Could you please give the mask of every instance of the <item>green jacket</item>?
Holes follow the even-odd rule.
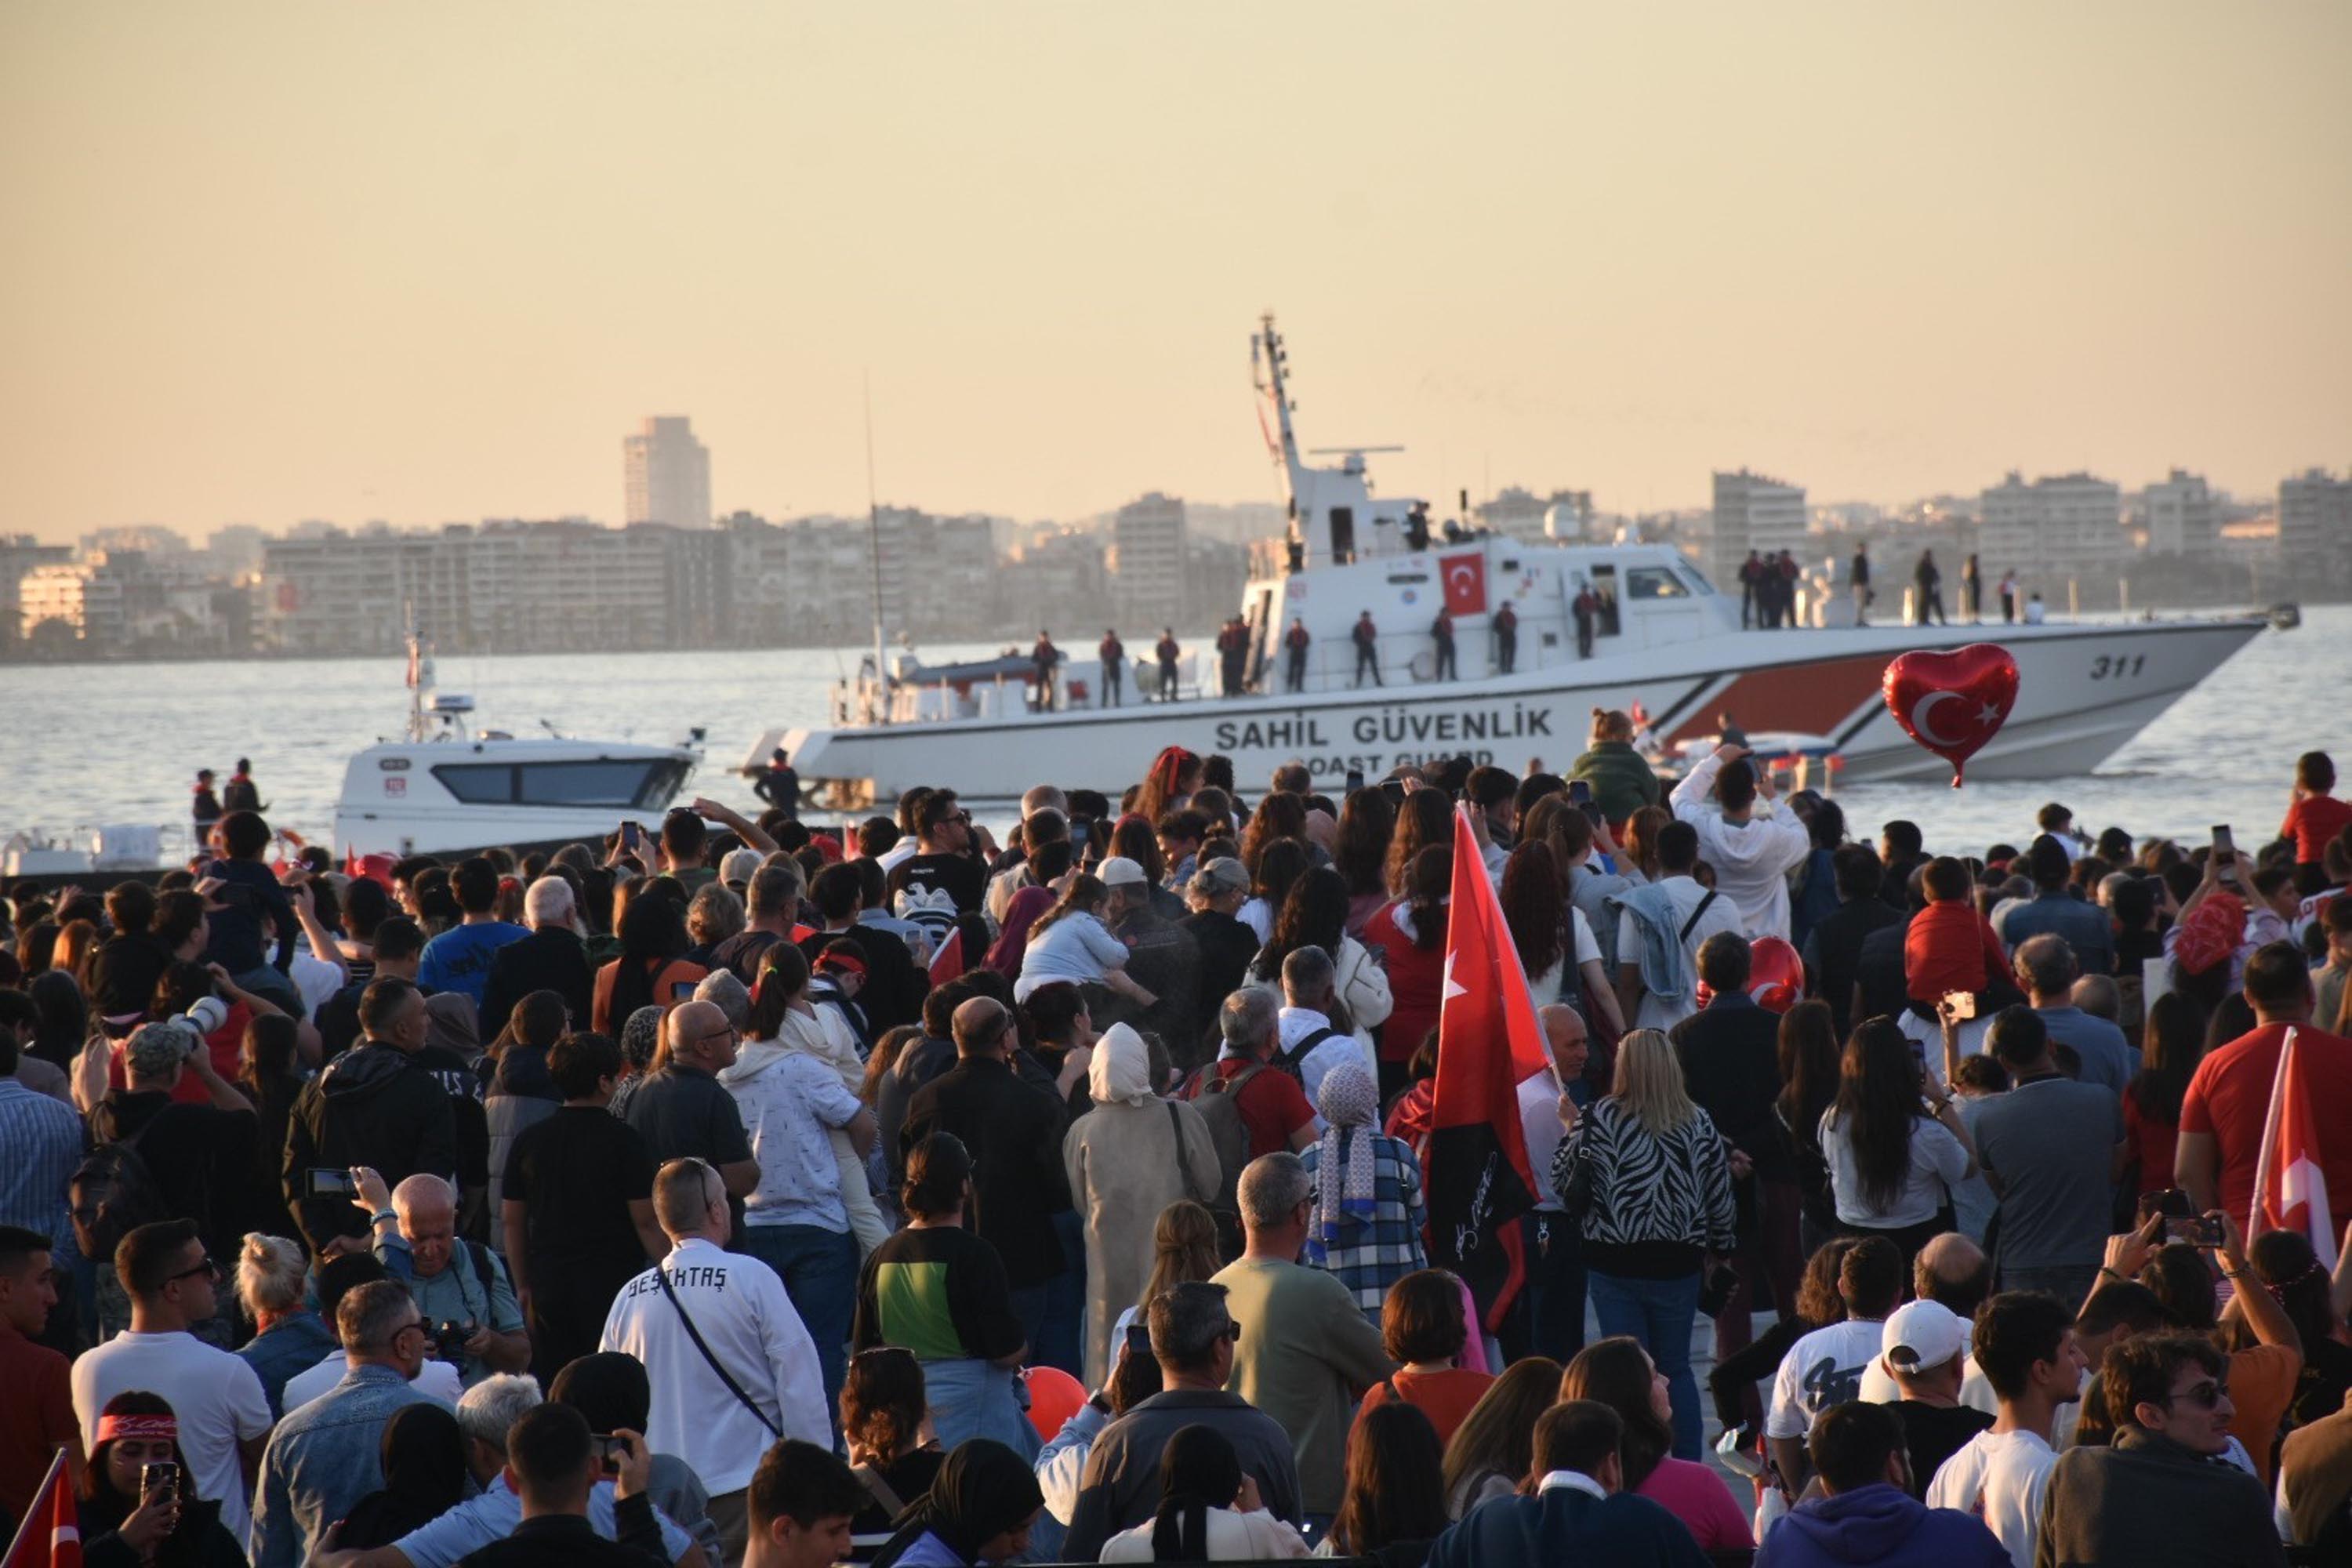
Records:
[[[1600,742],[1577,759],[1568,777],[1587,782],[1605,818],[1612,824],[1622,824],[1643,805],[1662,805],[1662,784],[1645,759],[1626,742]]]

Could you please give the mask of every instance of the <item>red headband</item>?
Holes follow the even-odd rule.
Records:
[[[177,1423],[173,1415],[102,1415],[97,1430],[96,1442],[100,1443],[121,1439],[163,1440],[177,1443]]]
[[[828,970],[844,972],[862,977],[867,973],[867,967],[862,959],[849,953],[826,952],[820,956],[816,967],[820,970]]]

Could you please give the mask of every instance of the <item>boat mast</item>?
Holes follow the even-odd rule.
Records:
[[[865,384],[865,440],[869,498],[869,528],[871,552],[871,607],[877,719],[881,722],[887,720],[886,647],[886,631],[883,616],[881,542],[876,481],[869,374]]]
[[[428,738],[425,711],[426,695],[436,682],[430,647],[424,641],[413,601],[405,605],[407,627],[405,640],[408,659],[405,682],[410,691],[410,710],[407,729],[409,741],[420,742]]]
[[[1267,436],[1272,456],[1284,466],[1294,517],[1300,490],[1299,477],[1300,458],[1292,424],[1293,405],[1286,389],[1287,353],[1270,310],[1261,315],[1261,331],[1251,340],[1256,388],[1273,403],[1276,430]]]

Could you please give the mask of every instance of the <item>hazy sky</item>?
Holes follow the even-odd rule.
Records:
[[[1506,483],[1590,487],[1604,510],[1704,504],[1710,468],[1748,464],[1807,484],[1814,500],[1889,499],[2085,466],[2132,488],[2182,464],[2242,493],[2352,453],[2352,5],[2314,4],[1401,5],[891,4],[126,4],[11,0],[0,25],[0,530],[58,538],[134,521],[181,526],[621,513],[621,437],[647,413],[687,413],[710,447],[719,510],[863,510],[860,380],[870,374],[885,500],[1073,517],[1154,488],[1212,500],[1276,499],[1248,394],[1246,334],[1267,306],[1289,334],[1307,441],[1406,444],[1374,468],[1385,490],[1438,496]]]

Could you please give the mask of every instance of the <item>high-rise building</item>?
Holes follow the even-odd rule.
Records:
[[[2039,478],[2030,485],[2012,470],[2000,485],[1980,492],[1981,520],[1979,548],[1983,580],[1995,581],[2004,573],[2016,572],[2026,589],[2040,588],[2053,604],[2064,602],[2063,584],[2068,578],[2096,579],[2113,575],[2126,542],[2121,524],[2121,494],[2116,483],[2084,473]]]
[[[2278,509],[2278,546],[2282,567],[2301,594],[2352,592],[2352,476],[2339,480],[2324,469],[2314,468],[2280,483]]]
[[[2152,554],[2205,557],[2218,550],[2221,539],[2221,504],[2202,477],[2175,468],[2167,480],[2148,485],[2144,494],[2148,552]]]
[[[1119,621],[1133,625],[1156,617],[1163,624],[1186,622],[1188,593],[1186,511],[1183,500],[1154,491],[1119,508],[1112,520],[1112,539],[1106,564],[1111,579],[1113,607]]]
[[[1735,472],[1717,471],[1713,475],[1714,497],[1709,532],[1700,563],[1722,592],[1737,592],[1738,571],[1751,551],[1769,556],[1785,549],[1802,563],[1807,545],[1808,516],[1804,488],[1743,469]]]
[[[646,419],[642,432],[625,437],[625,521],[630,523],[656,522],[684,529],[707,529],[712,522],[709,451],[692,433],[687,416],[656,416]]]

